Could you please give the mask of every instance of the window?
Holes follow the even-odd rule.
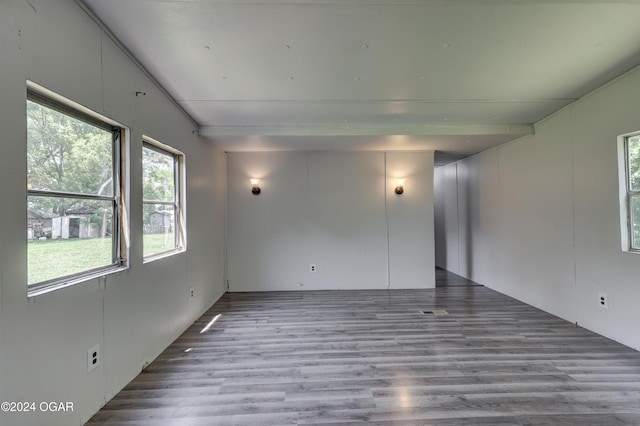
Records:
[[[640,133],[634,133],[636,134],[624,135],[619,138],[620,142],[620,188],[621,219],[622,229],[622,249],[626,251],[635,251],[640,252]]]
[[[26,108],[27,116],[27,281],[30,295],[34,295],[119,269],[125,265],[125,252],[122,248],[121,232],[123,227],[121,173],[121,156],[125,130],[114,122],[30,83],[28,87]]]
[[[143,223],[144,227],[143,246],[143,253],[145,260],[150,260],[183,250],[185,246],[184,218],[182,197],[184,192],[181,187],[184,155],[173,149],[149,138],[145,138],[143,145],[142,159],[143,165]]]

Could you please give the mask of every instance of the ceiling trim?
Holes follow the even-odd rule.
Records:
[[[326,104],[330,103],[353,104],[460,104],[482,104],[527,103],[558,102],[567,103],[576,101],[580,98],[565,97],[563,98],[535,98],[521,99],[515,98],[511,99],[491,98],[456,98],[408,99],[395,98],[383,99],[369,99],[365,98],[361,99],[180,99],[176,102],[189,103],[262,103],[284,103],[311,104]]]
[[[639,0],[145,0],[160,3],[189,3],[232,4],[271,5],[334,5],[338,6],[361,5],[390,5],[394,6],[407,5],[475,5],[518,5],[559,4],[634,4]]]
[[[307,126],[281,126],[277,125],[263,126],[201,126],[198,131],[199,135],[205,137],[228,136],[249,136],[253,135],[276,136],[380,136],[402,135],[425,136],[462,135],[526,135],[535,133],[534,124],[455,124],[447,125],[425,124],[416,126],[398,125],[374,126],[342,125]]]

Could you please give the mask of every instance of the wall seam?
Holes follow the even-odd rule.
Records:
[[[228,198],[229,176],[228,157],[229,159],[228,153],[224,151],[225,178],[224,193],[224,204],[225,202],[224,211],[224,253],[223,276],[223,286],[225,293],[230,291],[230,284],[228,274],[228,211],[229,207]]]
[[[456,192],[455,190],[456,202],[456,214],[457,236],[457,250],[458,254],[457,259],[457,274],[461,275],[461,240],[460,217],[460,194],[459,179],[458,164],[457,162],[454,164],[455,168],[455,184]]]
[[[496,150],[496,189],[495,187],[497,206],[498,204],[497,224],[501,223],[500,213],[503,211],[502,200],[501,185],[502,181],[501,176],[501,171],[500,156],[501,146],[495,148]],[[494,283],[492,289],[501,288],[500,273],[502,266],[502,251],[498,251],[496,248],[501,246],[501,234],[499,231],[494,234],[493,246],[497,254],[496,261],[495,275],[491,281]],[[501,229],[498,226],[497,229]]]
[[[388,152],[384,152],[384,186],[383,184],[384,192],[384,202],[385,216],[386,230],[387,252],[387,284],[386,288],[389,289],[391,284],[391,278],[390,255],[390,241],[388,205],[388,187],[387,164],[388,158],[387,156]]]
[[[578,317],[577,313],[578,297],[577,269],[576,254],[576,221],[575,198],[575,137],[573,116],[574,110],[572,106],[569,110],[569,126],[571,150],[571,197],[572,219],[572,250],[573,272],[573,311],[572,316],[576,325],[578,325]]]
[[[304,216],[303,220],[305,233],[304,232],[307,258],[306,264],[307,272],[305,276],[308,280],[312,280],[309,274],[310,265],[312,261],[311,258],[311,237],[309,231],[311,227],[312,218],[310,205],[311,205],[310,195],[309,172],[309,152],[305,152],[305,192],[304,201],[305,203],[303,212]],[[317,279],[313,281],[317,281]]]
[[[104,36],[107,34],[103,31],[101,31],[100,44],[100,69],[101,77],[100,75],[101,93],[101,111],[104,112],[105,110],[105,101],[104,78]]]

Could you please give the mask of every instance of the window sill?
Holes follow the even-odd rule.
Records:
[[[173,256],[182,253],[186,252],[186,249],[175,249],[177,250],[166,251],[168,252],[163,252],[148,256],[144,258],[143,259],[143,264],[151,263],[152,262]]]
[[[67,279],[62,279],[59,281],[50,283],[43,286],[27,290],[27,298],[33,298],[39,296],[61,289],[84,283],[92,280],[99,279],[103,277],[127,270],[130,268],[127,266],[117,266],[103,269],[84,275]]]

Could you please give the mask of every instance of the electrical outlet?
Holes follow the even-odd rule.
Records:
[[[190,287],[189,290],[189,295],[190,299],[193,299],[195,296],[195,291],[194,287]]]
[[[317,273],[317,268],[316,264],[313,264],[313,263],[309,265],[309,272],[315,273],[316,271]]]
[[[88,372],[90,372],[97,368],[101,364],[101,360],[100,345],[98,344],[88,350],[87,354],[88,368]]]
[[[601,307],[607,309],[608,309],[608,298],[606,294],[604,293],[599,293],[598,296],[598,302],[600,306]]]

